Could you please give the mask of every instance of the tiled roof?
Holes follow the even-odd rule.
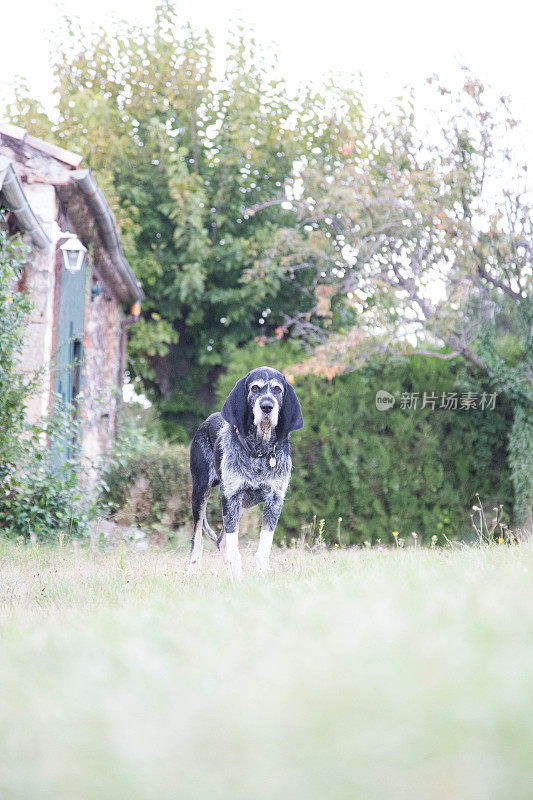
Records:
[[[77,170],[84,156],[72,152],[53,144],[32,136],[23,129],[10,123],[4,121],[0,121],[0,133],[10,137],[30,146],[35,149],[60,161]]]

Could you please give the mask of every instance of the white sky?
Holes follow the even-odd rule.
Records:
[[[445,82],[458,77],[457,61],[467,64],[480,79],[514,98],[514,114],[523,119],[529,132],[533,132],[533,104],[531,100],[532,57],[531,28],[527,22],[524,1],[450,0],[445,3],[426,0],[384,0],[369,2],[325,0],[319,4],[273,0],[260,3],[255,0],[196,0],[176,3],[182,17],[197,26],[209,26],[222,51],[229,23],[239,18],[255,25],[257,39],[277,44],[283,72],[291,82],[319,79],[329,72],[344,74],[362,71],[367,101],[382,103],[405,85],[421,85],[428,75],[437,72]],[[19,6],[17,2],[1,3],[0,26],[2,45],[0,49],[0,102],[9,96],[13,78],[16,73],[25,75],[32,90],[46,103],[52,87],[49,65],[47,36],[52,34],[62,12],[78,16],[87,24],[107,21],[112,15],[146,23],[152,18],[157,0],[42,0],[27,0]],[[533,162],[533,148],[526,145]]]

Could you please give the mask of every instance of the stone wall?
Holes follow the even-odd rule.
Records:
[[[27,418],[29,422],[34,423],[48,412],[50,397],[50,375],[52,351],[53,306],[55,286],[55,244],[43,251],[33,247],[25,266],[23,282],[30,295],[33,307],[28,320],[22,361],[24,370],[29,373],[35,370],[41,370],[37,392],[29,399],[27,407]],[[43,227],[50,239],[55,240],[54,230],[56,226],[57,210],[56,192],[53,186],[35,183],[24,186],[26,196],[34,211],[41,218]]]
[[[116,417],[122,383],[121,346],[121,328],[122,312],[116,299],[105,287],[101,294],[93,300],[89,295],[86,308],[82,394],[82,419],[83,423],[82,436],[82,456],[87,459],[89,467],[98,465],[110,451],[115,433]]]
[[[99,277],[92,264],[93,280],[101,285],[102,292],[92,300],[90,289],[87,293],[85,316],[84,361],[81,398],[82,420],[81,454],[86,462],[89,483],[93,482],[95,471],[93,467],[101,463],[111,449],[115,433],[116,418],[122,382],[121,327],[123,316],[120,304],[115,296]],[[60,270],[56,269],[57,246],[53,244],[46,250],[32,249],[25,266],[23,283],[31,298],[32,310],[28,319],[22,362],[24,371],[40,370],[38,389],[27,402],[27,420],[33,424],[51,411],[54,349],[56,345],[57,306],[59,295]],[[59,232],[57,222],[59,211],[55,187],[45,183],[31,183],[24,186],[25,193],[34,211],[41,218],[43,229],[54,243]]]

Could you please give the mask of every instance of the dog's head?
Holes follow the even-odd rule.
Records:
[[[254,427],[259,438],[268,441],[275,429],[277,440],[280,442],[286,439],[291,431],[304,427],[300,405],[295,391],[280,371],[267,367],[261,367],[251,371],[235,385],[225,402],[221,414],[226,421],[245,435]]]

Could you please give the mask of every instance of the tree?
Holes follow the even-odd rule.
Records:
[[[332,269],[318,261],[312,233],[301,229],[287,198],[287,187],[294,184],[294,165],[307,153],[311,167],[326,168],[340,157],[341,143],[361,130],[360,94],[331,86],[322,94],[310,89],[291,95],[272,61],[243,29],[237,29],[229,42],[224,75],[215,74],[211,36],[179,26],[171,2],[159,5],[153,27],[145,29],[123,23],[115,30],[97,29],[89,35],[67,19],[54,70],[58,102],[56,123],[48,123],[37,105],[22,88],[9,112],[12,120],[33,133],[50,139],[50,129],[60,144],[83,153],[87,164],[94,169],[119,222],[126,256],[143,284],[147,297],[141,322],[132,331],[129,350],[130,368],[152,394],[174,434],[178,423],[191,431],[214,401],[214,380],[224,367],[228,350],[263,334],[273,336],[287,315],[297,315],[306,310],[316,290],[316,268]],[[309,267],[299,269],[292,282],[283,281],[283,270],[264,267],[264,255],[281,228],[290,237],[292,231],[308,252]],[[329,317],[317,315],[313,319],[319,328],[330,323]]]
[[[308,219],[321,260],[337,264],[333,281],[324,280],[315,306],[286,319],[283,330],[321,339],[312,356],[293,369],[294,374],[312,371],[330,377],[356,367],[376,352],[416,352],[447,359],[460,354],[489,376],[495,388],[506,393],[515,406],[515,422],[510,440],[517,518],[522,524],[531,519],[533,500],[532,352],[533,314],[531,291],[533,252],[533,226],[523,169],[514,162],[508,139],[516,125],[505,97],[490,105],[483,86],[468,74],[460,98],[451,97],[454,103],[440,130],[425,139],[416,124],[412,104],[401,103],[394,112],[380,115],[367,129],[368,152],[355,163],[338,165],[331,173],[315,169],[305,170],[301,176]],[[327,309],[336,296],[346,297],[357,316],[357,325],[350,326],[347,308],[344,331],[311,328],[310,319],[322,304]],[[299,249],[286,245],[287,232],[279,231],[273,261],[284,259],[290,270],[297,270],[303,261]],[[448,98],[448,91],[439,86],[440,92]]]

